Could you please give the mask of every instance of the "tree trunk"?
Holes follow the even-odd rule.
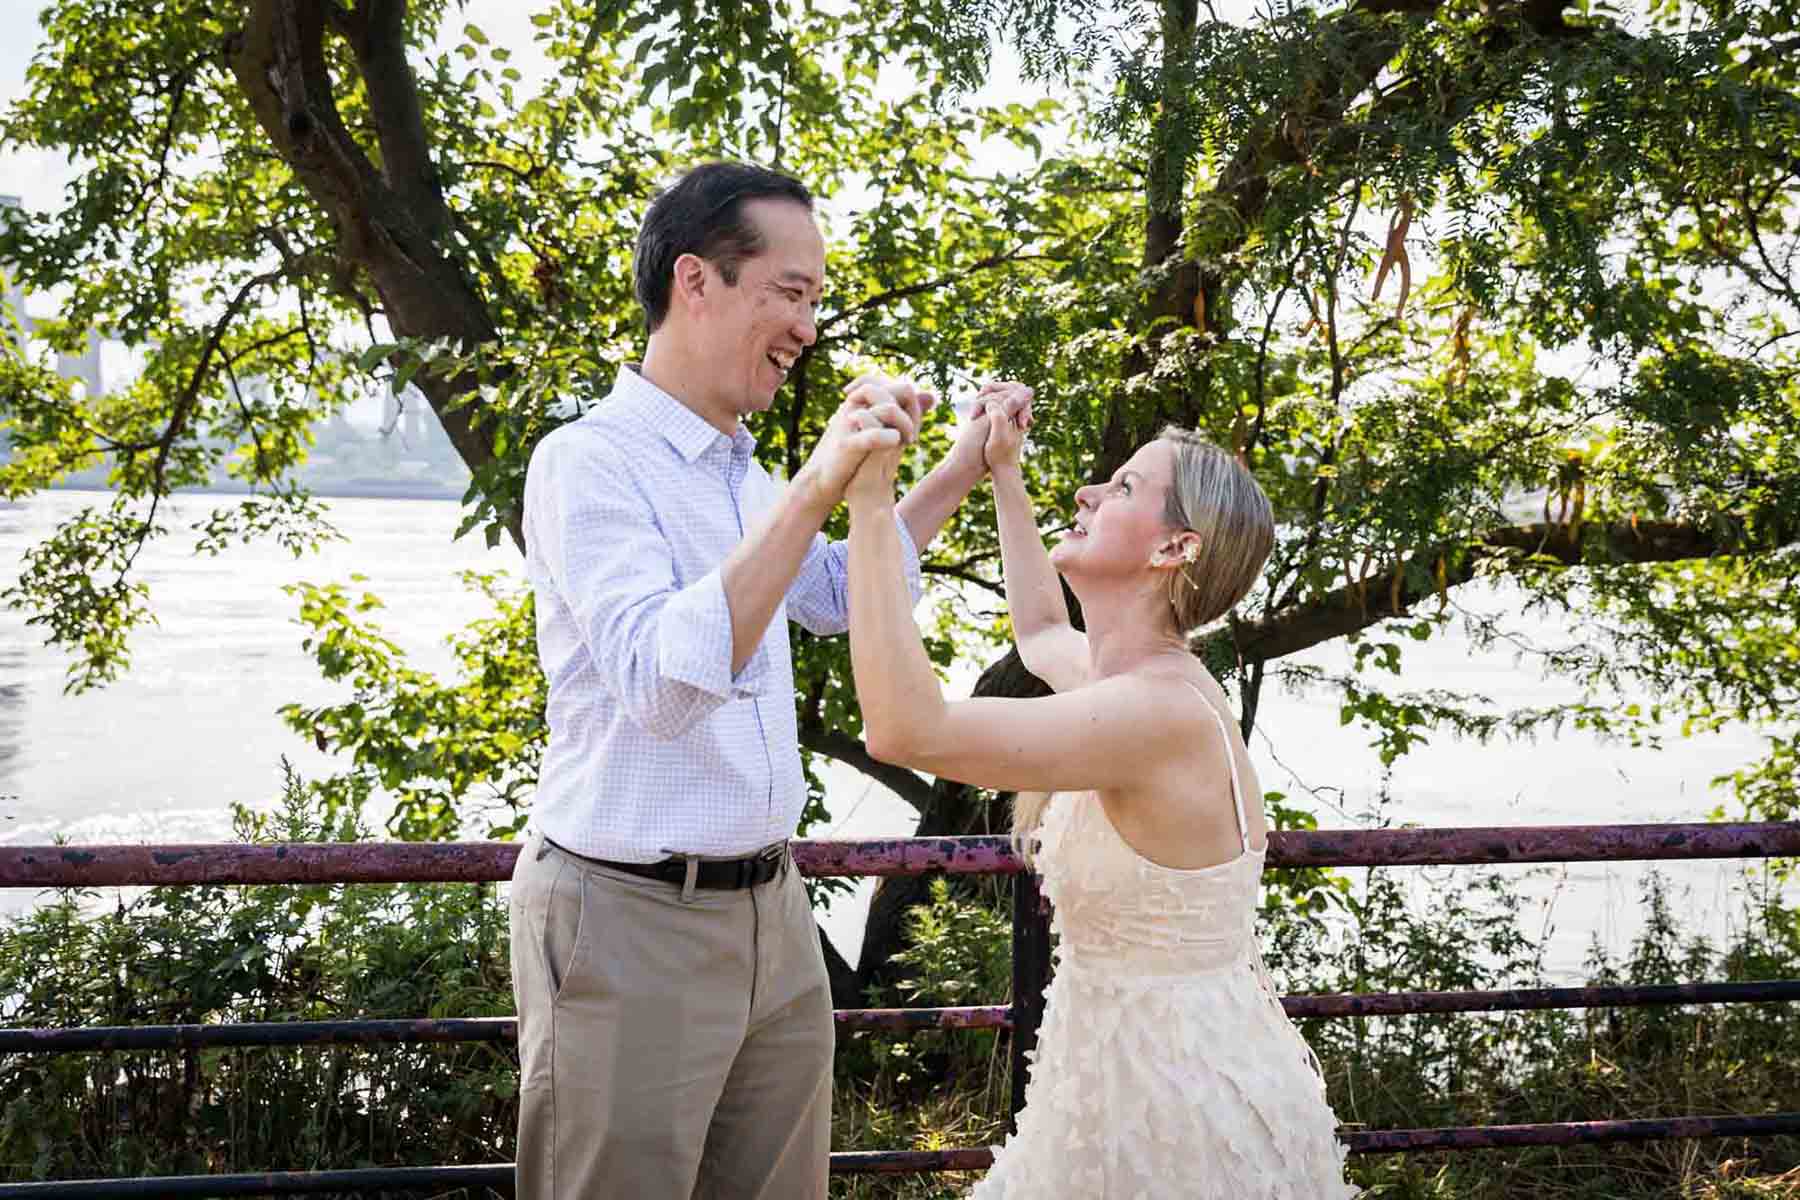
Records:
[[[341,263],[366,275],[378,292],[389,328],[400,337],[447,339],[466,348],[496,339],[498,333],[487,306],[456,258],[444,252],[437,240],[448,230],[448,213],[438,182],[411,68],[405,62],[402,0],[371,0],[351,12],[323,0],[254,0],[243,29],[228,39],[226,57],[266,137],[335,226]],[[480,405],[455,403],[475,386],[467,376],[454,383],[422,371],[417,380],[462,461],[477,474],[495,459],[493,431],[482,427]],[[362,73],[384,164],[379,171],[343,124],[324,48],[328,27],[349,40]],[[516,546],[523,549],[519,514],[509,510],[506,521]]]

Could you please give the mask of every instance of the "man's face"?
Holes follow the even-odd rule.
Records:
[[[817,341],[816,311],[825,269],[825,243],[811,212],[801,204],[781,199],[757,199],[744,205],[745,216],[761,230],[766,249],[740,264],[737,285],[727,287],[709,263],[708,295],[699,330],[706,353],[716,368],[721,389],[739,416],[766,410],[804,348]]]

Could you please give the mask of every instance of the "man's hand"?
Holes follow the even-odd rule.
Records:
[[[854,385],[834,415],[795,482],[805,487],[810,498],[827,510],[843,499],[845,488],[866,455],[878,449],[897,449],[917,438],[919,393],[912,391],[910,406],[886,387],[866,377]]]
[[[962,422],[951,448],[944,460],[972,481],[971,486],[985,476],[988,470],[984,448],[988,437],[989,421],[985,402],[977,400],[973,413]]]
[[[1019,466],[1024,434],[1031,424],[1033,390],[1020,383],[1009,381],[995,381],[982,386],[977,402],[983,405],[987,427],[984,448],[985,460],[990,471]]]
[[[936,405],[937,397],[935,393],[918,387],[911,379],[890,377],[869,371],[852,381],[845,389],[846,398],[852,398],[866,389],[874,389],[874,393],[898,403],[911,416],[915,432],[926,414]]]

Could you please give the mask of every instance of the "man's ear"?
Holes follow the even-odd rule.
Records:
[[[672,290],[671,300],[690,308],[704,303],[708,282],[708,271],[706,262],[696,254],[688,253],[678,257],[673,267]]]

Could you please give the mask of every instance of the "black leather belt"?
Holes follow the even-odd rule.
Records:
[[[736,858],[722,859],[711,858],[698,860],[695,887],[728,890],[756,886],[768,882],[779,874],[786,857],[786,843],[775,843],[754,854]],[[592,865],[681,886],[686,883],[688,859],[673,857],[651,863],[632,863],[598,859],[569,850],[545,836],[544,841],[562,852]]]

